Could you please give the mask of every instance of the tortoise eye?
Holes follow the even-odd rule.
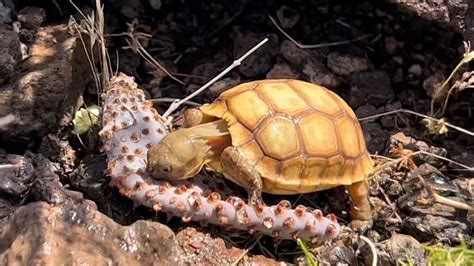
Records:
[[[168,173],[172,171],[172,166],[170,165],[166,165],[168,166],[163,167],[162,171]]]

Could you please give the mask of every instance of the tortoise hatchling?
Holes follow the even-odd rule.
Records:
[[[351,217],[356,227],[372,222],[369,203],[367,176],[373,172],[373,163],[367,150],[360,125],[353,111],[345,101],[333,92],[323,87],[305,81],[276,79],[256,81],[241,84],[222,93],[214,102],[195,109],[189,109],[184,116],[184,127],[168,134],[158,143],[152,145],[148,153],[148,164],[147,171],[155,178],[174,180],[190,178],[194,176],[206,165],[226,178],[247,189],[250,204],[263,204],[261,192],[273,194],[296,194],[313,192],[328,189],[342,185],[347,186],[352,206]]]

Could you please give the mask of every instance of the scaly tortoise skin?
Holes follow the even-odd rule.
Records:
[[[366,177],[373,172],[373,163],[367,150],[362,131],[355,114],[344,100],[328,89],[311,83],[297,80],[260,80],[241,84],[224,92],[212,103],[185,112],[185,128],[172,132],[159,143],[152,146],[148,154],[148,171],[157,178],[172,179],[182,179],[191,177],[198,173],[205,164],[248,190],[251,203],[262,203],[261,192],[273,194],[295,194],[319,191],[346,184],[352,201],[352,220],[371,221]]]

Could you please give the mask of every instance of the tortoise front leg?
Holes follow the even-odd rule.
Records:
[[[185,111],[183,117],[184,115],[184,120],[183,127],[186,128],[192,127],[201,124],[213,121],[216,119],[212,117],[203,113],[199,108],[190,108]]]
[[[355,229],[360,231],[364,231],[369,228],[372,224],[372,215],[370,209],[370,205],[368,196],[369,194],[369,185],[367,181],[363,180],[364,181],[357,182],[347,187],[351,201],[351,219],[352,221],[350,226]]]
[[[249,199],[249,203],[254,206],[259,203],[263,203],[262,196],[262,181],[260,175],[253,165],[252,166],[248,160],[241,155],[235,147],[230,146],[225,148],[221,154],[221,163],[225,176],[232,181],[245,188],[247,191]]]

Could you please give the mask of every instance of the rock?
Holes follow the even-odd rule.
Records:
[[[361,126],[363,130],[365,140],[367,144],[367,147],[370,153],[376,153],[376,152],[380,153],[384,150],[386,145],[386,141],[389,137],[389,134],[384,130],[381,127],[378,123],[361,123]]]
[[[30,159],[19,155],[8,155],[0,150],[0,227],[7,221],[3,218],[10,216],[15,210],[24,200],[26,194],[27,196],[34,181],[34,168]]]
[[[360,106],[356,109],[355,110],[356,115],[358,118],[362,118],[377,114],[377,108],[374,106],[370,104],[366,104],[361,106]],[[372,119],[371,120],[367,120],[369,123],[377,119]]]
[[[205,93],[209,98],[214,99],[218,97],[222,92],[240,84],[241,82],[240,77],[237,76],[236,78],[232,77],[222,79],[216,82],[212,85],[209,88]]]
[[[325,87],[330,88],[338,87],[341,83],[341,80],[331,73],[321,64],[305,64],[302,71],[309,79],[312,83],[318,84]]]
[[[381,265],[398,265],[402,262],[406,262],[411,261],[415,265],[422,265],[426,264],[426,257],[425,253],[421,248],[421,244],[416,239],[411,236],[402,234],[394,234],[393,236],[386,240],[376,244]]]
[[[399,46],[398,42],[395,37],[391,36],[385,38],[385,51],[389,54],[395,54],[398,50]]]
[[[106,161],[103,155],[88,155],[82,160],[78,166],[70,176],[71,185],[87,195],[89,199],[90,198],[96,202],[100,202],[104,201],[104,195],[106,188],[108,180],[103,177],[103,173],[105,172],[106,168]]]
[[[120,2],[121,3],[120,7],[120,11],[122,15],[129,19],[133,19],[137,18],[144,12],[144,8],[141,2],[142,1],[130,0],[125,0]]]
[[[377,197],[370,197],[369,199],[372,210],[371,211],[373,214],[373,219],[376,221],[387,221],[391,222],[392,218],[395,217],[392,208],[384,201]]]
[[[35,163],[35,168],[34,175],[35,181],[31,188],[31,193],[37,201],[44,201],[53,204],[59,204],[64,202],[70,199],[77,200],[82,198],[82,194],[79,192],[66,189],[60,181],[60,179],[56,171],[58,170],[53,163],[52,163],[46,158],[40,154],[27,153],[26,155],[32,159]],[[91,204],[95,206],[95,204],[91,202]]]
[[[471,0],[445,1],[417,1],[395,0],[387,1],[397,5],[406,12],[409,11],[421,17],[425,20],[434,22],[450,26],[454,30],[464,35],[464,40],[474,42],[474,23],[472,22],[474,17],[474,11],[473,13],[474,6]]]
[[[157,10],[161,8],[162,4],[161,0],[149,0],[150,6],[155,10]]]
[[[30,29],[36,29],[42,26],[43,23],[46,19],[46,12],[43,8],[35,7],[26,7],[19,11],[18,16],[18,21],[20,21],[21,22],[23,27]]]
[[[433,238],[439,240],[447,240],[451,241],[451,243],[455,242],[459,243],[461,239],[460,236],[465,239],[469,239],[469,230],[467,225],[459,221],[453,220],[448,219],[443,217],[431,215],[425,215],[421,216],[408,217],[404,222],[403,226],[406,231],[411,235],[415,237],[418,241],[422,242],[429,241],[433,241]]]
[[[402,194],[403,190],[403,189],[399,181],[391,178],[390,175],[389,175],[385,173],[381,173],[380,175],[379,184],[388,196],[398,196]]]
[[[260,48],[244,60],[238,69],[241,74],[249,78],[253,78],[266,73],[273,67],[272,60],[273,56],[277,54],[278,50],[278,38],[276,34],[272,34],[268,36],[269,40]],[[238,58],[249,50],[258,43],[263,40],[263,36],[259,36],[253,33],[245,33],[236,28],[235,27],[233,34],[234,55]]]
[[[376,106],[384,105],[390,101],[394,100],[395,96],[391,86],[391,81],[389,75],[384,71],[378,71],[374,72],[360,72],[352,74],[351,87],[349,97],[349,104],[354,108],[366,103],[369,103]]]
[[[299,74],[295,72],[288,64],[284,63],[278,63],[280,64],[275,64],[271,70],[267,73],[266,78],[269,79],[298,79]]]
[[[9,29],[4,25],[0,24],[0,39],[2,40],[0,43],[0,84],[7,82],[12,76],[17,66],[21,59],[20,41],[17,33]],[[0,117],[4,116],[0,111]]]
[[[442,85],[446,78],[443,72],[439,70],[438,70],[426,79],[423,83],[423,87],[425,90],[427,94],[427,95],[431,97],[436,89],[437,89]]]
[[[280,51],[283,56],[288,62],[291,67],[296,70],[303,73],[312,83],[318,84],[325,87],[332,88],[339,86],[341,84],[341,80],[328,70],[323,63],[324,57],[320,54],[314,51],[301,49],[296,46],[295,44],[288,40],[284,40],[280,46]]]
[[[423,71],[422,67],[418,64],[413,64],[415,65],[410,66],[408,70],[408,72],[416,76],[421,76],[423,72]]]
[[[404,61],[402,56],[395,56],[391,59],[399,65],[403,65]]]
[[[173,232],[167,227],[158,223],[146,221],[138,221],[128,226],[121,226],[89,205],[82,202],[67,201],[63,204],[57,205],[52,205],[42,202],[31,203],[18,209],[0,232],[0,261],[7,265],[18,264],[63,265],[67,264],[82,265],[157,265],[175,265],[181,263],[182,251],[178,244]]]
[[[282,28],[287,29],[294,27],[298,22],[300,18],[300,14],[295,10],[283,5],[277,11],[277,17]]]
[[[71,173],[75,166],[76,154],[75,150],[71,147],[67,139],[60,139],[57,135],[49,134],[43,138],[38,151],[40,153],[53,162],[58,163],[57,168],[63,169],[65,173]]]
[[[368,69],[368,63],[366,59],[346,54],[341,54],[337,52],[333,52],[328,55],[327,60],[327,65],[330,70],[334,73],[343,76],[348,76],[352,74],[352,73],[364,71]]]
[[[0,195],[7,195],[15,197],[20,197],[22,194],[27,192],[30,188],[34,180],[34,168],[30,158],[26,158],[22,156],[18,155],[11,154],[4,156],[0,156]]]
[[[429,145],[428,143],[421,141],[409,136],[407,136],[402,132],[397,132],[390,137],[389,142],[389,149],[396,148],[400,144],[402,144],[404,148],[414,151],[421,151],[434,154],[436,155],[445,157],[447,154],[447,150],[444,148]],[[437,166],[441,166],[444,162],[437,158],[428,154],[419,154],[414,157],[416,163],[422,164],[423,162]]]
[[[320,254],[317,257],[317,261],[322,263],[319,265],[357,265],[357,257],[356,253],[352,247],[341,244],[342,245],[334,245],[333,247],[327,248],[325,247],[323,251],[318,253]],[[308,264],[303,264],[306,265]]]
[[[394,75],[393,76],[392,81],[395,83],[400,83],[404,81],[404,77],[403,70],[402,68],[397,68],[395,71]]]
[[[30,57],[18,66],[22,69],[13,75],[10,84],[0,87],[0,117],[11,115],[15,118],[9,123],[0,128],[0,141],[12,141],[30,142],[31,138],[42,137],[69,124],[72,120],[74,110],[80,103],[82,94],[92,75],[80,41],[76,42],[76,37],[69,34],[67,24],[39,28],[34,41],[30,49]]]
[[[4,5],[4,3],[0,2],[0,24],[6,23],[10,23],[13,21],[12,18],[12,10],[14,10],[14,7],[13,9],[9,7]]]
[[[128,224],[132,222],[134,218],[135,208],[133,201],[120,195],[115,188],[110,186],[110,178],[104,178],[104,173],[106,170],[106,161],[104,155],[89,155],[81,160],[74,172],[69,175],[69,181],[72,187],[83,193],[85,197],[94,201],[97,205],[100,211],[109,217],[113,218],[117,222],[121,224]]]
[[[177,238],[179,243],[183,249],[184,253],[182,262],[191,265],[229,265],[237,261],[245,251],[234,247],[228,247],[222,238],[214,238],[209,235],[198,231],[194,228],[189,227],[177,233]],[[260,255],[254,256],[245,255],[237,265],[283,265],[278,262]]]
[[[21,44],[26,44],[30,45],[34,40],[35,32],[34,30],[26,29],[22,28],[24,29],[21,29],[18,35],[19,35],[20,41],[23,43]],[[24,53],[22,50],[22,59],[25,58]],[[24,49],[23,46],[22,49]]]

